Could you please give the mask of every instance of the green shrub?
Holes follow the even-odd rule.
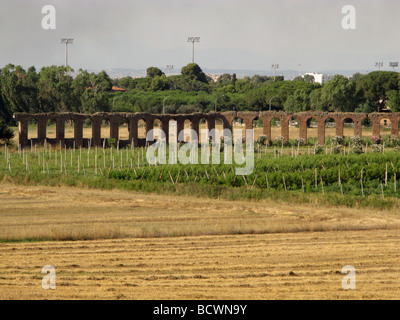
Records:
[[[0,143],[10,144],[11,140],[13,139],[14,135],[13,131],[8,127],[3,119],[0,119]]]

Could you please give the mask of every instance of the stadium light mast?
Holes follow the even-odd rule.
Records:
[[[167,65],[166,68],[168,71],[168,77],[170,75],[170,71],[174,68],[174,65]]]
[[[200,37],[188,37],[188,42],[192,42],[192,63],[194,63],[194,46],[195,42],[199,42],[200,41]]]
[[[395,68],[399,66],[397,65],[400,63],[396,62],[389,62],[389,67],[392,67],[393,68],[393,72]]]
[[[380,68],[383,67],[383,62],[376,62],[375,65],[375,67],[378,67],[379,72],[380,70]]]
[[[279,64],[272,64],[271,68],[274,69],[274,80],[275,82],[276,74],[276,69],[280,68],[279,67]]]
[[[62,44],[65,44],[65,67],[69,66],[68,65],[68,44],[73,44],[73,40],[75,39],[67,38],[62,38],[61,41]]]

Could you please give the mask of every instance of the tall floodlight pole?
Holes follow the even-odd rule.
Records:
[[[274,80],[275,82],[276,74],[276,69],[280,68],[279,67],[279,64],[272,64],[271,68],[274,69]]]
[[[200,41],[200,37],[188,37],[188,42],[192,42],[192,63],[194,63],[194,46],[195,42],[199,42]]]
[[[393,68],[393,72],[396,66],[397,68],[399,63],[397,62],[396,62],[389,62],[389,67],[392,67]]]
[[[68,65],[68,44],[73,44],[73,39],[67,38],[62,38],[61,41],[62,44],[65,44],[65,67],[69,66]]]
[[[379,71],[381,70],[379,69],[383,66],[383,62],[376,62],[375,65],[376,68],[377,66]]]
[[[174,68],[174,65],[167,65],[166,67],[168,71],[168,75],[170,75],[170,71]]]

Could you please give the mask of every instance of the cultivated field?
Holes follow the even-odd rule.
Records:
[[[292,205],[270,200],[254,202],[231,201],[211,199],[140,194],[126,191],[104,191],[80,188],[28,186],[17,186],[3,182],[0,186],[0,299],[313,299],[400,299],[400,275],[400,218],[396,209],[383,211],[363,209],[319,207],[314,205]],[[41,285],[42,277],[41,270],[44,265],[53,265],[56,269],[56,290],[44,290]],[[356,290],[342,289],[342,268],[347,264],[356,268]],[[47,239],[52,241],[35,241],[39,239]]]

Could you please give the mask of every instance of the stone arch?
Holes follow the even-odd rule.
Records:
[[[167,128],[163,127],[163,122],[161,117],[156,115],[152,121],[152,125],[153,135],[151,138],[155,140],[153,141],[161,140],[164,136],[163,137],[162,132],[163,130],[165,135],[166,132],[164,131],[169,130]],[[148,143],[152,144],[152,142],[150,142]]]
[[[83,147],[85,145],[84,142],[84,138],[85,132],[89,131],[90,130],[86,127],[88,123],[89,124],[92,125],[91,118],[85,115],[81,114],[71,114],[73,113],[69,114],[68,119],[73,122],[73,139],[72,146],[75,142],[75,148]],[[86,143],[86,147],[88,145],[87,141]],[[89,138],[90,140],[91,138],[91,134]]]
[[[380,135],[382,136],[391,135],[392,129],[392,120],[390,117],[386,117],[382,116],[380,119]]]
[[[163,125],[167,125],[168,127],[168,135],[165,131],[168,143],[177,143],[178,139],[178,133],[179,135],[178,128],[179,117],[176,117],[172,115],[172,116],[168,118],[169,119],[163,121]],[[165,122],[168,121],[167,123]]]
[[[260,115],[255,117],[254,117],[252,121],[252,127],[254,130],[254,138],[255,142],[257,140],[259,136],[263,135],[264,121],[263,117]]]
[[[318,123],[317,118],[315,115],[311,115],[307,117],[306,122],[307,138],[310,139],[318,141]]]
[[[131,144],[130,137],[130,132],[129,120],[125,113],[125,115],[120,118],[118,122],[119,126],[118,128],[119,144],[121,148],[124,148]]]
[[[288,118],[289,134],[289,139],[295,139],[297,140],[301,138],[300,127],[300,122],[301,116],[294,114]]]
[[[282,121],[280,117],[278,116],[274,116],[270,118],[269,122],[271,130],[270,139],[272,141],[281,136],[282,136]]]
[[[100,137],[103,144],[105,139],[106,143],[106,147],[108,139],[115,139],[115,141],[117,141],[119,136],[117,137],[111,137],[113,136],[112,129],[112,124],[109,117],[103,117],[101,120],[101,131],[100,129],[101,135]]]
[[[237,137],[235,135],[235,130],[241,130],[242,134],[242,138],[245,138],[245,134],[246,126],[245,121],[242,117],[238,116],[236,116],[236,117],[232,119],[232,124],[231,122],[232,130],[232,134],[233,140],[234,142]]]
[[[58,133],[60,133],[60,135],[62,130],[62,146],[64,143],[64,139],[65,131],[64,129],[65,125],[63,122],[62,118],[58,118],[54,117],[50,117],[49,116],[46,122],[46,140],[45,138],[46,143],[53,145],[57,145],[59,143],[57,140]]]
[[[139,139],[145,139],[146,137],[146,123],[145,119],[141,118],[140,118],[138,119],[137,120],[137,128],[138,132],[137,135]]]
[[[191,121],[189,118],[185,117],[183,120],[183,126],[181,130],[178,133],[178,140],[181,142],[187,142],[191,139],[188,136],[189,129],[191,128]],[[183,129],[184,134],[183,135],[183,139],[181,139],[182,134],[181,133]]]
[[[35,144],[37,143],[38,133],[38,123],[35,117],[31,118],[32,119],[27,120],[27,132],[26,134],[27,138],[26,138],[27,140],[31,140],[33,144]],[[23,123],[21,120],[20,124]],[[21,133],[21,128],[20,130]],[[19,126],[21,127],[21,125]]]
[[[336,136],[336,134],[337,120],[334,118],[330,116],[327,116],[324,120],[324,128],[325,132],[324,134],[324,138],[332,138]]]
[[[47,124],[48,118],[47,114],[39,114],[34,116],[34,120],[36,120],[37,124],[37,140],[36,140],[38,144],[44,144],[47,134]]]
[[[83,122],[82,127],[82,141],[80,145],[76,136],[77,134],[76,129],[77,131],[77,127],[75,126],[74,130],[74,134],[77,146],[86,147],[90,145],[92,145],[93,137],[93,122],[91,117],[87,117]],[[76,121],[75,119],[74,124]]]
[[[218,115],[215,118],[215,128],[221,131],[222,130],[224,129],[224,120],[226,120],[222,117]]]
[[[352,117],[343,117],[342,121],[343,125],[343,137],[351,137],[355,136],[355,123]]]

